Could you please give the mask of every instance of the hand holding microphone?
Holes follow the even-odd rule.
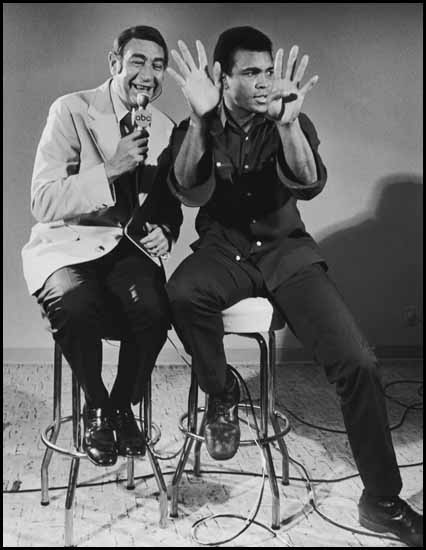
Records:
[[[137,99],[138,105],[138,109],[132,109],[131,118],[134,131],[122,138],[118,144],[116,151],[113,157],[105,162],[105,170],[108,180],[112,182],[124,173],[134,170],[141,164],[145,162],[148,150],[148,140],[149,134],[147,130],[151,124],[151,113],[145,109],[150,99],[144,94],[138,94]]]

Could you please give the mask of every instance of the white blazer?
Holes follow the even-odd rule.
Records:
[[[30,295],[36,292],[53,272],[62,267],[99,258],[112,250],[122,238],[123,228],[113,224],[108,214],[116,202],[105,174],[104,162],[114,155],[121,136],[118,122],[112,104],[109,80],[98,88],[69,94],[56,100],[52,105],[37,149],[31,187],[31,211],[38,222],[32,229],[29,242],[22,248],[23,271]],[[160,153],[167,147],[174,125],[172,121],[154,106],[150,105],[152,113],[148,153],[145,165],[151,168],[147,172],[152,178],[155,173]]]

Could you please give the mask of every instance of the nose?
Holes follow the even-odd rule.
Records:
[[[266,74],[267,73],[260,72],[257,77],[256,82],[256,88],[262,89],[267,88],[270,84],[270,82]]]
[[[149,65],[145,65],[139,70],[138,79],[144,83],[152,83],[154,80],[154,73],[153,69]]]

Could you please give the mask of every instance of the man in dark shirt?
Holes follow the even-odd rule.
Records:
[[[200,237],[192,246],[195,252],[181,263],[167,285],[176,329],[192,359],[199,385],[209,396],[205,433],[206,446],[213,459],[231,458],[239,447],[239,430],[237,408],[239,397],[238,383],[227,367],[223,344],[224,331],[221,311],[242,299],[257,295],[266,296],[282,314],[296,335],[325,369],[329,381],[336,384],[349,441],[365,488],[359,504],[360,520],[363,525],[378,531],[392,531],[410,545],[422,546],[421,517],[398,497],[402,485],[388,424],[387,413],[375,357],[326,271],[327,267],[315,242],[305,229],[295,201],[312,199],[323,189],[326,179],[326,170],[318,153],[319,141],[313,124],[301,111],[305,96],[318,81],[317,75],[301,84],[308,62],[306,54],[297,65],[298,47],[292,48],[283,72],[283,50],[278,50],[273,64],[271,40],[262,33],[250,27],[237,27],[221,33],[214,54],[213,79],[208,76],[206,55],[203,45],[197,40],[198,68],[184,42],[179,42],[180,53],[171,51],[181,73],[167,69],[181,87],[191,109],[191,116],[172,135],[172,164],[168,185],[186,206],[201,206],[195,225]]]

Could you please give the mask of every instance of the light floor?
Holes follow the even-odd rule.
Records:
[[[96,467],[87,461],[81,461],[79,483],[97,485],[77,488],[74,515],[75,546],[87,547],[192,547],[201,545],[191,538],[191,526],[198,520],[211,514],[228,514],[249,515],[256,503],[261,486],[261,477],[242,475],[242,471],[260,474],[262,467],[257,447],[241,447],[235,458],[225,462],[214,462],[202,449],[202,470],[216,471],[196,478],[189,472],[192,462],[192,454],[181,483],[178,519],[169,519],[166,528],[159,528],[158,491],[148,459],[138,461],[135,468],[136,486],[132,492],[125,489],[126,465],[123,459],[110,469]],[[17,491],[3,494],[3,547],[63,547],[65,486],[67,482],[70,459],[54,454],[50,468],[50,486],[61,488],[50,492],[51,502],[47,507],[40,506],[40,492],[18,492],[40,488],[40,468],[44,447],[39,438],[40,430],[49,424],[52,412],[52,365],[4,365],[4,413],[3,491]],[[281,529],[273,533],[255,524],[225,546],[258,547],[290,546],[299,547],[371,547],[404,546],[398,542],[356,534],[331,525],[309,507],[306,483],[293,479],[288,487],[281,486]],[[311,364],[294,363],[279,366],[277,376],[277,406],[286,407],[311,423],[338,429],[343,426],[333,386],[329,386],[321,369]],[[311,477],[320,480],[335,479],[355,472],[346,436],[312,429],[289,416],[293,428],[286,438],[290,455],[306,467]],[[184,438],[177,429],[178,418],[185,411],[189,381],[189,368],[182,366],[156,367],[153,376],[153,417],[163,433],[156,450],[168,455],[178,450]],[[361,481],[357,478],[335,483],[315,482],[314,489],[320,511],[334,521],[358,530],[357,502],[361,492]],[[422,411],[410,411],[402,427],[392,432],[399,464],[422,462]],[[198,530],[201,541],[213,543],[230,537],[241,529],[245,523],[236,519],[214,519]],[[421,512],[423,508],[422,466],[401,469],[404,484],[402,495]],[[415,361],[386,361],[383,368],[384,381],[422,379],[422,363]],[[404,383],[389,388],[389,393],[408,403],[423,400],[418,385]],[[256,520],[270,527],[271,505],[269,484],[267,479],[263,499]],[[258,396],[258,367],[242,366],[238,369],[248,383],[254,399]],[[403,412],[401,406],[388,402],[391,426],[398,422]],[[166,483],[170,483],[176,459],[161,461]],[[66,415],[70,398],[70,378],[65,365],[64,386],[64,406]],[[108,365],[104,370],[107,383],[111,382],[115,370]],[[291,465],[290,476],[300,478],[302,473]],[[278,452],[274,451],[277,473],[281,472]],[[62,433],[67,436],[69,428],[65,425]],[[251,435],[243,429],[244,438]]]

